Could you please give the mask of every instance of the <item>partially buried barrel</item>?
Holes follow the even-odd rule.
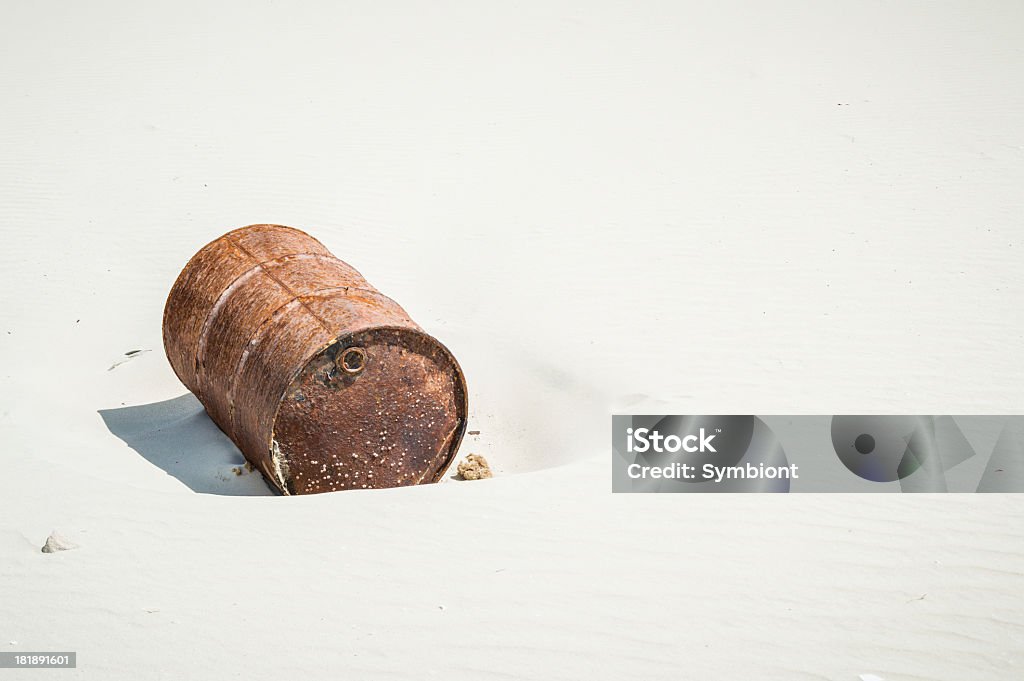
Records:
[[[177,376],[197,396],[211,417],[273,486],[284,494],[304,494],[343,490],[403,486],[438,481],[454,458],[466,428],[467,394],[463,373],[451,352],[417,325],[399,305],[373,288],[357,271],[331,254],[320,242],[300,230],[277,225],[253,225],[232,231],[205,246],[190,260],[171,289],[164,312],[163,335],[166,353]]]

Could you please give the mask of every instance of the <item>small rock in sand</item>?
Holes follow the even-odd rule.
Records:
[[[40,550],[44,553],[53,553],[77,548],[79,546],[54,531],[47,539],[44,545]]]
[[[466,480],[472,480],[483,479],[492,477],[492,473],[485,458],[476,454],[470,454],[466,459],[458,464],[458,472],[461,477]]]

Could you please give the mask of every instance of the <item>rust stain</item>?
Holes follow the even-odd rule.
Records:
[[[187,264],[170,291],[163,315],[164,349],[177,376],[198,397],[215,423],[235,442],[250,463],[283,495],[410,485],[438,481],[454,459],[465,431],[468,410],[465,380],[457,361],[441,343],[423,331],[397,303],[377,291],[353,268],[331,254],[320,242],[298,229],[277,225],[253,225],[230,232],[202,248]]]

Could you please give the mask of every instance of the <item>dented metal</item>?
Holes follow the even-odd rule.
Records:
[[[454,458],[467,424],[467,394],[463,373],[449,350],[414,323],[399,305],[373,288],[355,269],[333,256],[320,242],[300,230],[277,225],[254,225],[232,231],[204,247],[190,260],[171,289],[163,315],[164,348],[176,374],[202,403],[213,420],[274,487],[284,494],[305,494],[340,490],[391,487],[438,481]]]

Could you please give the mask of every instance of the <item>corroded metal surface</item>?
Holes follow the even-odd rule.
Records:
[[[272,485],[286,495],[352,489],[391,487],[438,481],[454,457],[466,427],[467,396],[463,373],[448,350],[414,323],[399,305],[376,290],[357,271],[332,255],[319,241],[299,230],[277,225],[255,225],[232,231],[204,247],[188,263],[172,288],[163,314],[164,345],[171,364],[180,379],[198,397],[214,421]]]

